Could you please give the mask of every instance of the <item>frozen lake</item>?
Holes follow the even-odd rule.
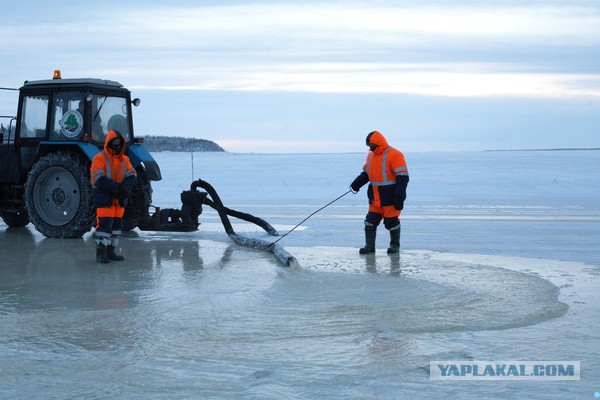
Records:
[[[600,151],[564,151],[552,152],[405,153],[411,177],[402,223],[402,252],[399,259],[385,255],[389,234],[380,226],[377,256],[358,256],[366,207],[365,188],[357,195],[350,194],[315,216],[280,242],[299,261],[300,267],[284,268],[273,255],[231,244],[213,210],[205,207],[198,233],[131,232],[121,243],[126,262],[101,265],[94,263],[94,244],[90,234],[79,240],[45,239],[30,226],[16,231],[0,223],[0,398],[14,399],[117,398],[340,398],[499,398],[592,398],[600,388],[600,312]],[[312,212],[346,191],[351,180],[360,172],[366,154],[251,154],[195,153],[193,175],[214,185],[226,206],[264,218],[283,233]],[[433,360],[553,360],[581,361],[581,381],[549,381],[444,382],[429,380],[429,362]],[[179,208],[179,193],[193,181],[190,153],[156,153],[164,179],[154,184],[154,204]],[[274,240],[257,227],[231,219],[239,234]]]

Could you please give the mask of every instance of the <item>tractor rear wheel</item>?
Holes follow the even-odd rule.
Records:
[[[25,188],[25,200],[30,219],[37,230],[47,237],[58,238],[73,238],[80,237],[91,229],[95,218],[95,211],[93,207],[93,198],[89,175],[90,162],[76,154],[63,152],[55,152],[42,157],[33,167],[28,176]]]
[[[22,210],[16,213],[5,211],[1,211],[1,216],[5,223],[10,227],[16,227],[20,228],[26,226],[30,222],[28,214],[26,210]]]

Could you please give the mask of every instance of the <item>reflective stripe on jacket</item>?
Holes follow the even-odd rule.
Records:
[[[397,187],[397,179],[400,175],[408,177],[408,170],[405,159],[402,153],[393,147],[389,146],[384,136],[380,132],[376,131],[370,136],[370,142],[376,144],[377,148],[369,153],[363,169],[367,173],[370,182],[368,192],[369,202],[378,206],[388,206],[394,204],[394,197]]]
[[[135,183],[137,174],[128,157],[123,154],[125,150],[125,143],[120,154],[116,155],[108,146],[109,141],[118,137],[116,132],[111,130],[106,137],[103,151],[99,153],[93,158],[90,171],[91,182],[93,189],[93,194],[95,207],[109,207],[113,204],[113,200],[120,184],[122,184],[130,191]]]

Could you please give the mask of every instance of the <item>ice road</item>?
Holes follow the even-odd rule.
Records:
[[[380,227],[376,256],[358,256],[366,204],[364,190],[325,209],[280,243],[299,260],[300,267],[284,268],[272,254],[231,244],[214,211],[205,208],[198,233],[156,233],[132,231],[120,243],[126,262],[101,265],[94,262],[94,243],[89,233],[80,240],[45,239],[31,226],[13,230],[0,223],[0,397],[13,399],[118,398],[403,398],[593,398],[600,381],[600,290],[600,176],[600,151],[555,152],[406,154],[411,177],[402,224],[402,251],[399,259],[385,255],[388,233]],[[337,154],[325,155],[195,154],[194,174],[214,185],[226,206],[261,216],[283,232],[344,191],[363,165],[364,154]],[[433,360],[558,360],[582,362],[580,381],[444,381],[430,381],[428,364]],[[192,182],[189,154],[157,153],[165,180],[154,184],[154,204],[178,207],[178,193]],[[232,220],[238,233],[268,240],[272,238],[255,226]]]

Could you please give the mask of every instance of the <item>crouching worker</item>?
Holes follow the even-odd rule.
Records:
[[[122,219],[130,192],[136,181],[137,174],[128,157],[124,155],[125,147],[125,141],[120,132],[112,130],[107,134],[103,151],[99,153],[93,158],[91,166],[91,183],[93,187],[93,195],[97,216],[97,222],[95,234],[96,248],[96,261],[100,263],[109,263],[109,260],[118,261],[123,261],[124,257],[115,253],[118,244],[123,224]]]
[[[350,188],[355,193],[369,181],[368,191],[369,207],[365,220],[365,246],[359,250],[359,254],[375,254],[376,231],[379,224],[383,218],[384,225],[390,232],[390,246],[387,251],[388,254],[395,254],[399,252],[400,246],[400,221],[399,217],[406,198],[406,189],[409,181],[408,170],[403,154],[396,149],[389,146],[384,136],[379,131],[373,131],[366,136],[366,145],[370,148],[362,173],[351,183]]]

